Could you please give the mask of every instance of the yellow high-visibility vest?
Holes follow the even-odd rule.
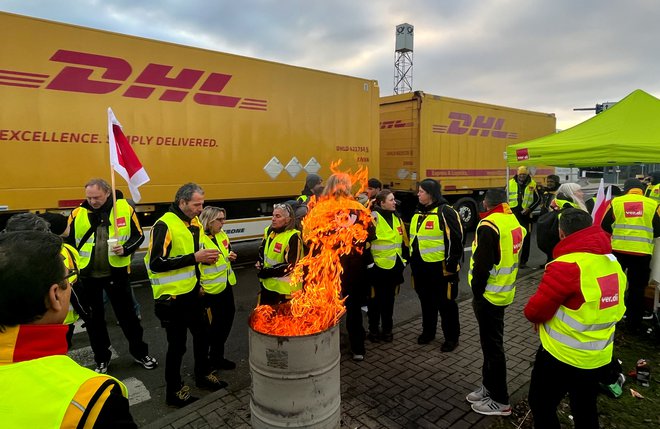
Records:
[[[405,232],[401,220],[395,215],[392,216],[393,223],[391,227],[380,213],[374,212],[376,219],[376,239],[372,241],[370,249],[376,266],[385,269],[391,269],[395,266],[397,258],[401,260],[405,265],[406,261],[403,257],[402,250],[402,246],[404,239]]]
[[[61,355],[56,355],[15,363],[0,366],[0,375],[4,388],[0,389],[0,403],[2,407],[0,414],[0,428],[75,428],[81,423],[81,419],[86,419],[80,427],[92,427],[99,413],[97,401],[102,397],[101,393],[108,388],[108,383],[119,385],[125,398],[128,398],[128,390],[120,381],[106,374],[100,374],[79,365],[69,357]]]
[[[201,285],[205,292],[211,294],[217,294],[225,290],[227,284],[232,285],[236,285],[236,277],[234,272],[231,267],[231,263],[228,258],[229,256],[229,240],[227,234],[222,230],[214,236],[218,244],[216,244],[209,236],[205,235],[201,238],[206,248],[217,248],[220,252],[220,256],[214,265],[199,264],[200,271],[201,275],[200,280]]]
[[[653,228],[653,218],[658,207],[658,203],[652,199],[638,194],[628,194],[614,198],[611,202],[611,205],[614,217],[614,222],[612,226],[612,240],[611,242],[613,250],[642,254],[653,254],[654,245]]]
[[[299,231],[294,229],[281,232],[277,234],[272,238],[268,235],[268,227],[266,227],[264,234],[264,267],[269,268],[285,262],[285,258],[286,248],[288,247],[290,238],[294,235],[300,235]],[[260,280],[265,289],[284,295],[288,295],[295,291],[302,289],[302,284],[298,283],[292,284],[290,276],[278,277],[260,279]]]
[[[146,254],[144,260],[150,282],[152,286],[154,298],[157,299],[163,295],[181,295],[190,292],[195,286],[197,282],[197,277],[195,265],[186,266],[179,269],[158,273],[151,271],[149,265],[151,250],[151,244],[149,250]],[[194,253],[196,248],[200,247],[195,245],[193,235],[188,229],[185,223],[175,214],[171,212],[166,212],[158,221],[164,222],[167,226],[168,232],[171,237],[170,243],[171,247],[169,255],[170,258]],[[200,227],[200,235],[203,235],[203,230],[196,216],[190,223]]]
[[[64,259],[64,265],[70,270],[79,269],[79,255],[78,251],[69,244],[64,243],[61,252]],[[63,324],[71,324],[76,322],[79,318],[79,316],[73,307],[73,305],[69,302],[69,308],[65,319]],[[69,278],[69,283],[72,285],[77,282],[79,276],[75,275]]]
[[[515,294],[515,281],[517,276],[519,259],[523,241],[527,233],[526,229],[521,227],[515,216],[509,213],[492,213],[481,221],[477,228],[492,223],[497,228],[499,239],[500,260],[498,264],[493,267],[490,272],[484,294],[484,298],[495,305],[504,306],[512,304]],[[473,256],[470,261],[470,269],[468,275],[468,284],[472,286],[472,272],[474,261]],[[476,235],[472,245],[472,256],[478,245]]]
[[[78,207],[73,211],[71,215],[74,221],[76,246],[79,250],[80,262],[80,269],[86,268],[90,261],[95,243],[95,231],[90,234],[84,243],[80,243],[91,226],[88,215],[88,210],[83,207]],[[131,226],[133,210],[129,203],[123,199],[116,200],[118,240],[118,245],[123,245],[129,240],[131,233]],[[131,257],[112,254],[108,257],[111,267],[125,267],[130,265]],[[111,209],[109,217],[109,231],[111,235],[114,231],[114,209]]]
[[[445,246],[444,237],[442,216],[437,207],[428,212],[419,226],[419,218],[424,214],[415,213],[410,224],[410,246],[412,247],[415,240],[418,240],[418,245],[421,258],[425,262],[439,262],[445,260]]]
[[[530,207],[534,200],[534,192],[535,194],[537,183],[531,178],[530,181],[526,186],[524,190],[522,201],[522,209],[526,209]],[[513,178],[509,180],[508,195],[508,203],[511,208],[518,207],[518,182]]]
[[[576,311],[564,306],[560,306],[553,318],[538,329],[543,348],[557,359],[574,367],[585,369],[592,369],[601,367],[611,362],[615,328],[615,325],[625,314],[624,296],[626,285],[626,277],[614,255],[601,255],[582,252],[577,252],[561,256],[549,264],[560,262],[577,264],[580,271],[580,287],[586,302]]]

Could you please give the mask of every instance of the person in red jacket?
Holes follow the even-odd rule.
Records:
[[[535,331],[539,332],[541,343],[533,368],[528,398],[536,428],[560,428],[556,411],[558,404],[568,392],[576,429],[599,428],[596,397],[598,392],[598,383],[606,366],[611,362],[615,325],[623,316],[625,309],[623,298],[626,282],[625,276],[612,252],[609,236],[597,225],[593,225],[589,214],[579,209],[569,208],[562,213],[559,225],[561,242],[555,246],[553,255],[555,260],[548,264],[536,293],[531,297],[524,310],[525,317],[534,324]]]

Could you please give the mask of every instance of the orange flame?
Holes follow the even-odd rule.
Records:
[[[331,163],[331,170],[336,180],[328,180],[328,186],[335,185],[332,195],[323,196],[318,199],[312,197],[309,203],[309,211],[303,222],[303,239],[308,249],[306,255],[297,263],[292,276],[292,282],[303,281],[304,289],[295,293],[290,302],[274,307],[267,305],[258,306],[254,311],[251,318],[251,325],[257,332],[279,336],[296,336],[309,335],[326,330],[338,323],[345,310],[344,302],[345,298],[341,298],[341,287],[340,276],[343,271],[340,262],[340,257],[356,250],[360,252],[368,234],[367,227],[371,221],[369,211],[355,200],[351,191],[353,183],[359,184],[358,194],[366,188],[368,173],[367,167],[360,167],[355,173],[338,171],[342,160]]]

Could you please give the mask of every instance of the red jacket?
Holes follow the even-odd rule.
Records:
[[[576,311],[585,301],[580,288],[580,275],[579,266],[574,263],[553,261],[547,266],[536,293],[531,297],[524,310],[525,317],[533,323],[543,323],[550,320],[561,305]],[[610,236],[601,229],[600,225],[595,225],[574,233],[562,240],[554,249],[554,258],[564,255],[577,252],[585,252],[595,254],[608,254],[612,252]]]

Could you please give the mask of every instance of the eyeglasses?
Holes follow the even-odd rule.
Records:
[[[279,203],[273,205],[273,210],[278,209],[286,211],[289,215],[292,215],[293,213],[293,208],[288,204],[283,204]]]
[[[70,269],[69,272],[62,280],[62,281],[67,280],[70,284],[71,282],[70,278],[77,277],[79,273],[79,270],[74,268],[72,269]]]

